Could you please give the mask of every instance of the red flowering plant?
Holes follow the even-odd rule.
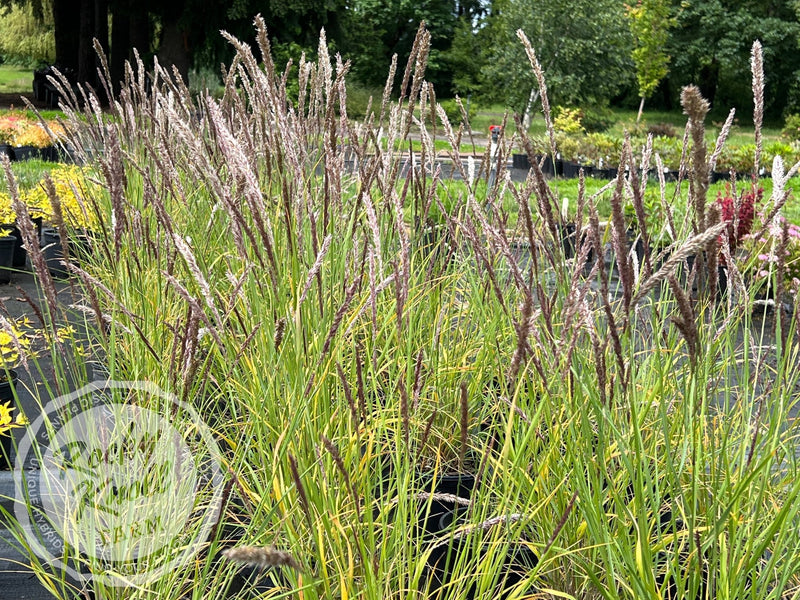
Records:
[[[752,188],[743,192],[737,199],[732,192],[729,183],[725,188],[725,195],[718,191],[717,203],[720,207],[723,221],[727,223],[727,241],[732,255],[738,247],[740,243],[751,231],[754,221],[756,204],[762,200],[763,194],[763,188]]]
[[[719,193],[717,199],[723,219],[728,225],[727,231],[720,238],[720,246],[727,239],[731,255],[738,249],[744,249],[749,257],[742,273],[750,286],[755,286],[759,296],[770,295],[777,289],[775,277],[780,273],[782,288],[795,296],[800,288],[800,226],[789,222],[779,214],[773,216],[770,223],[765,222],[769,212],[766,206],[757,211],[763,197],[763,188],[752,187],[742,192],[737,198],[727,185],[724,194]],[[786,180],[783,176],[782,165],[778,165],[779,184],[778,197]],[[757,237],[751,234],[756,217],[763,226],[755,227],[763,233]],[[720,256],[721,264],[725,264],[725,256]]]

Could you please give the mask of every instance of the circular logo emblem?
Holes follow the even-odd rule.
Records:
[[[25,531],[27,542],[41,559],[79,579],[101,579],[106,586],[140,586],[189,561],[203,546],[219,518],[224,485],[218,447],[212,433],[192,407],[148,382],[105,381],[92,383],[72,393],[52,400],[32,423],[19,445],[15,468],[16,495],[15,516]]]

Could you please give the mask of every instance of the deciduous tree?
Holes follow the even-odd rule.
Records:
[[[640,122],[645,100],[651,96],[663,78],[667,75],[670,58],[665,49],[669,40],[669,29],[673,23],[670,13],[670,6],[667,0],[639,0],[635,5],[627,5],[626,9],[633,41],[632,57],[636,67],[636,75],[640,98],[641,99],[636,123]]]
[[[539,58],[548,81],[548,89],[553,101],[560,104],[603,104],[630,84],[632,75],[631,38],[626,22],[623,4],[617,0],[494,0],[489,26],[494,30],[492,49],[488,52],[486,68],[487,83],[495,92],[495,98],[520,112],[529,113],[539,91],[524,51],[515,34],[517,29],[522,29],[530,40]]]

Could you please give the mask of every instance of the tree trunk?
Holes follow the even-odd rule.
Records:
[[[643,95],[640,99],[640,103],[638,111],[636,123],[637,125],[640,123],[644,105],[645,101],[645,97]]]
[[[78,81],[94,87],[95,83],[95,65],[93,45],[93,36],[95,31],[94,22],[94,0],[80,0],[80,23],[78,35],[79,40],[78,57]]]
[[[537,86],[532,87],[523,117],[523,121],[522,122],[524,130],[527,132],[530,126],[532,115],[533,104],[535,103],[539,96],[539,91]]]
[[[112,93],[117,94],[120,84],[124,79],[125,73],[125,62],[127,61],[130,48],[130,19],[126,7],[119,6],[120,2],[114,9],[112,16],[111,41],[111,53],[110,68],[113,88]]]
[[[184,82],[188,84],[188,75],[191,59],[186,36],[179,28],[177,22],[164,23],[160,44],[158,51],[158,55],[159,63],[171,74],[173,65],[178,70]]]
[[[719,80],[719,63],[715,58],[710,64],[702,67],[699,74],[699,81],[698,86],[702,95],[709,103],[713,105]]]
[[[80,0],[53,0],[54,38],[55,38],[56,64],[61,70],[72,70],[74,75],[78,69],[78,54],[79,50],[77,33],[80,27]]]
[[[108,20],[109,18],[109,12],[108,0],[94,0],[94,36],[103,48],[105,52],[108,52],[109,36]]]
[[[132,50],[135,48],[140,58],[149,69],[152,56],[151,51],[150,23],[148,13],[144,11],[138,11],[134,9],[131,15],[130,24],[130,49],[129,57],[132,61],[134,57]]]
[[[109,49],[109,32],[108,23],[109,13],[108,0],[94,0],[94,36],[98,41],[104,52],[108,55]],[[97,59],[97,66],[100,66],[99,57]]]

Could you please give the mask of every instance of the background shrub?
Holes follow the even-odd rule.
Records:
[[[214,98],[220,98],[224,92],[219,71],[206,67],[202,67],[189,72],[189,89],[194,94],[205,94],[207,90]]]
[[[443,109],[444,109],[451,124],[456,128],[463,120],[463,116],[460,108],[454,99],[439,101]],[[467,112],[468,119],[472,122],[476,115],[475,105],[473,102],[467,111],[467,104],[462,101],[464,108]]]
[[[783,137],[789,140],[796,140],[800,139],[800,114],[789,114],[786,118],[781,134]]]
[[[652,134],[655,137],[662,137],[675,138],[677,135],[675,127],[671,124],[662,122],[648,126],[648,133]]]
[[[562,107],[557,107],[555,111],[555,116],[553,125],[556,131],[562,133],[570,135],[577,135],[585,132],[582,122],[583,114],[582,110],[578,108]]]
[[[378,88],[368,87],[355,83],[347,83],[347,109],[348,117],[352,119],[362,119],[366,116],[370,101],[370,97],[372,100],[372,109],[379,107],[382,95],[382,90]]]
[[[612,110],[607,107],[594,106],[583,109],[581,122],[585,130],[590,133],[596,133],[605,132],[613,126],[616,120]]]

